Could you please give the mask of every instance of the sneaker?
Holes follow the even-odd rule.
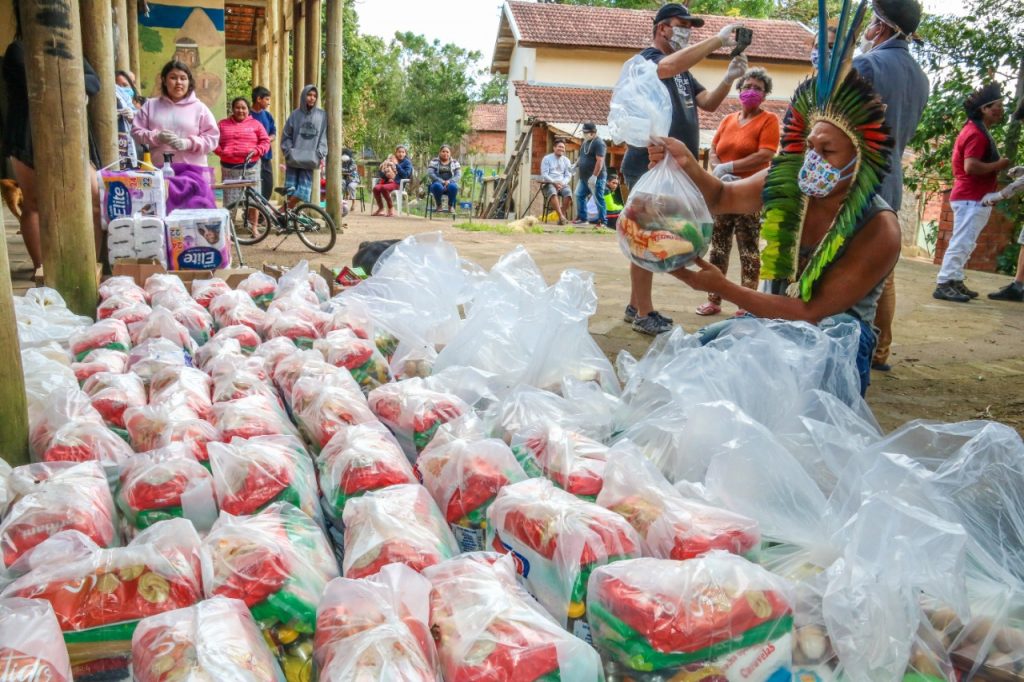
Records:
[[[637,332],[647,335],[654,336],[671,331],[672,327],[672,322],[655,311],[653,311],[646,316],[636,318],[632,324],[632,329]]]
[[[624,316],[624,321],[628,323],[632,323],[636,319],[638,310],[632,305],[627,305],[625,309]]]
[[[572,225],[576,226],[580,226],[588,224],[588,221],[581,219],[576,219],[572,221]]]
[[[953,282],[946,282],[936,286],[936,288],[933,293],[933,298],[947,301],[964,303],[971,300],[967,294],[962,293],[955,287]]]
[[[992,300],[1013,301],[1024,301],[1024,285],[1015,281],[995,292],[988,294],[988,298]]]
[[[957,281],[950,282],[956,289],[960,293],[965,295],[972,299],[979,297],[979,293],[966,287],[965,283],[961,280]]]
[[[871,369],[876,371],[883,372],[888,372],[892,370],[891,365],[886,363],[872,362]]]

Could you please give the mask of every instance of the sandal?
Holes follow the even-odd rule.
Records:
[[[383,208],[379,208],[372,213],[371,216],[381,216],[385,215],[385,212]]]
[[[699,306],[695,310],[696,314],[702,316],[710,316],[720,314],[722,311],[721,306],[709,301]]]

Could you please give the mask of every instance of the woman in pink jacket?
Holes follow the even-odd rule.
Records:
[[[222,180],[231,180],[244,179],[258,183],[260,171],[260,158],[270,149],[270,139],[262,123],[250,116],[249,103],[244,97],[236,97],[231,104],[232,115],[218,123],[220,137],[219,144],[214,152],[221,160]],[[223,205],[227,207],[242,197],[242,189],[224,189]],[[248,165],[246,159],[251,154]]]
[[[181,162],[203,167],[207,166],[207,155],[217,147],[219,136],[216,120],[210,110],[195,95],[195,80],[188,66],[181,62],[173,60],[165,65],[161,72],[161,97],[148,99],[133,119],[132,134],[136,141],[149,147],[154,164],[162,167],[164,154],[174,154],[174,162]]]

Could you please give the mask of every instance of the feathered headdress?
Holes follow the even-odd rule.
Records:
[[[833,47],[828,47],[826,0],[819,0],[818,45],[818,71],[798,86],[783,121],[780,153],[773,160],[763,192],[765,216],[761,234],[767,244],[761,255],[761,279],[797,281],[787,292],[809,301],[815,284],[856,231],[888,168],[893,141],[884,122],[884,107],[869,83],[851,69],[853,47],[866,11],[866,0],[861,0],[852,12],[852,0],[844,0]],[[806,140],[813,126],[820,121],[826,121],[839,128],[853,141],[857,153],[852,182],[842,208],[802,272],[797,274],[800,240],[809,199],[798,188],[798,178],[807,148]]]

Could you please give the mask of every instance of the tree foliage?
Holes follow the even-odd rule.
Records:
[[[493,74],[489,80],[481,86],[478,96],[476,97],[477,101],[484,103],[501,104],[506,104],[508,96],[508,81],[507,74]]]
[[[238,97],[243,97],[250,101],[253,85],[252,76],[252,61],[236,59],[226,59],[226,103],[229,108],[233,100]],[[231,114],[229,110],[225,115]]]

